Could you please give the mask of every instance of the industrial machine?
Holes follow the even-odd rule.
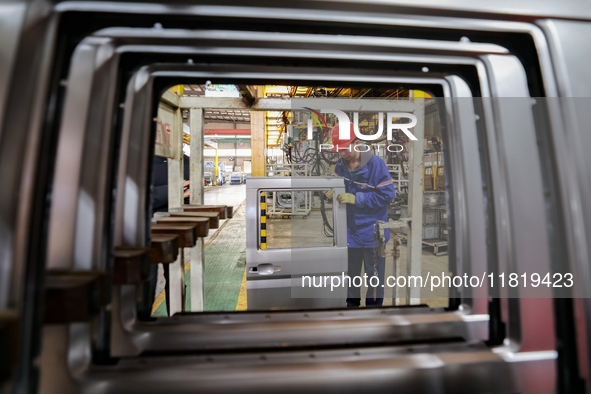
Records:
[[[230,183],[231,185],[235,185],[244,183],[244,176],[242,172],[238,172],[234,171],[236,172],[232,172],[230,176]]]
[[[204,180],[204,184],[207,186],[212,185],[212,182],[215,177],[214,176],[212,172],[204,172],[204,176],[203,174]]]

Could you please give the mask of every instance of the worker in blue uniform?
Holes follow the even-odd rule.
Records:
[[[366,297],[366,307],[379,307],[383,304],[384,290],[385,258],[378,255],[377,244],[375,237],[375,226],[377,221],[388,221],[388,206],[395,197],[395,190],[391,176],[383,160],[373,154],[369,146],[356,139],[352,123],[350,138],[342,140],[339,137],[339,124],[332,129],[332,139],[333,151],[338,151],[340,157],[337,162],[334,175],[344,177],[346,193],[337,195],[337,201],[347,206],[348,275],[351,279],[361,274],[361,267],[364,263],[365,273],[368,278],[368,291]],[[352,285],[348,289],[346,302],[348,307],[360,307],[360,288]],[[389,231],[385,229],[385,241],[389,240]],[[369,283],[376,284],[376,280],[370,277],[378,277],[377,286],[371,287]]]

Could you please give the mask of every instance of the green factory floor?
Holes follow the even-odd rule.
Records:
[[[234,186],[227,185],[205,193],[205,204],[226,204],[234,206],[235,211],[232,219],[227,219],[221,224],[220,228],[210,232],[210,236],[205,241],[205,271],[204,275],[205,281],[205,311],[233,311],[241,309],[240,305],[245,305],[246,299],[238,300],[245,297],[245,292],[240,290],[243,284],[245,269],[246,238],[245,227],[245,209],[244,205],[245,189],[244,185]],[[185,273],[186,297],[185,310],[191,311],[190,301],[191,297],[190,274],[190,267]],[[160,302],[151,315],[155,317],[162,317],[168,315],[165,302]]]
[[[246,265],[245,211],[243,203],[234,216],[224,227],[205,250],[205,311],[232,311],[236,310],[239,294],[243,279]]]

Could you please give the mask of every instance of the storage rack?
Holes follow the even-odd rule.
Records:
[[[270,217],[285,217],[300,216],[307,217],[312,207],[313,200],[311,191],[273,191],[268,193],[267,202],[267,215]],[[300,176],[305,177],[310,176],[310,165],[306,164],[266,164],[266,173],[268,177],[285,177],[289,176],[296,177]]]

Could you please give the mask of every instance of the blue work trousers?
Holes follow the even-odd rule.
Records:
[[[364,264],[365,274],[367,274],[367,283],[368,287],[366,297],[366,307],[378,307],[382,306],[384,293],[385,258],[377,256],[377,259],[375,259],[377,251],[373,248],[348,248],[348,275],[352,281],[351,285],[348,289],[347,298],[347,307],[358,307],[360,304],[360,287],[352,284],[359,284],[359,279],[354,280],[354,277],[361,275],[362,262]],[[370,286],[370,278],[374,276],[374,260],[376,265],[379,282],[376,288]],[[375,285],[375,278],[373,282]]]

